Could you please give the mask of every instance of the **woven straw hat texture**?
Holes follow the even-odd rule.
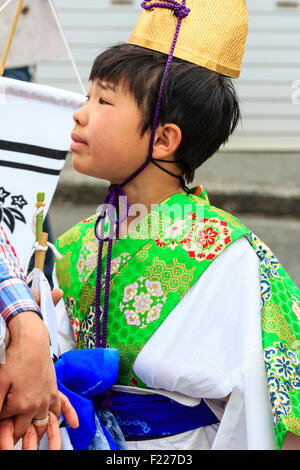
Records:
[[[175,50],[174,56],[234,78],[239,77],[246,44],[248,29],[248,14],[245,0],[186,0],[186,6],[191,9],[189,14],[182,22]],[[178,19],[172,10],[157,7],[147,11],[143,10],[135,28],[129,40],[130,43],[168,54],[172,44]],[[146,2],[150,5],[157,0]]]

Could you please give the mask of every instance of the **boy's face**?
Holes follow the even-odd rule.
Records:
[[[75,170],[83,174],[104,179],[116,184],[121,184],[145,162],[148,154],[150,132],[146,132],[142,137],[140,127],[142,115],[132,95],[125,89],[121,87],[116,88],[105,82],[94,80],[90,87],[87,100],[81,108],[73,114],[75,125],[72,135],[73,144],[71,146],[73,157],[72,163]]]

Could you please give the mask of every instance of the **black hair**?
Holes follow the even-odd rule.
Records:
[[[180,127],[182,134],[182,141],[175,155],[175,159],[182,171],[182,175],[188,183],[193,181],[195,170],[217,151],[228,139],[235,129],[241,116],[239,102],[231,79],[218,73],[180,59],[174,58],[169,71],[161,107],[159,120],[159,124],[174,123]],[[101,54],[95,60],[90,75],[91,82],[95,79],[104,80],[116,86],[121,85],[126,87],[133,95],[142,113],[141,133],[143,134],[152,127],[158,95],[168,55],[130,44],[120,44],[110,48]]]

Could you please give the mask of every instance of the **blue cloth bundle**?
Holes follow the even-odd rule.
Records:
[[[79,421],[79,428],[73,429],[66,424],[68,432],[72,445],[75,450],[87,450],[91,444],[93,448],[101,446],[104,449],[119,450],[119,447],[109,433],[102,423],[93,402],[99,402],[96,397],[105,392],[116,382],[118,374],[119,362],[119,354],[117,349],[105,349],[99,348],[97,349],[73,350],[62,355],[55,364],[58,388],[63,394],[67,396],[77,413]],[[93,442],[94,438],[97,438],[97,443]]]

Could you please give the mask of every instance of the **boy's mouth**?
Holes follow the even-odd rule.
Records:
[[[82,138],[77,135],[73,133],[72,132],[71,137],[73,142],[71,145],[70,149],[73,151],[77,151],[81,149],[87,145],[87,142],[82,139]]]

